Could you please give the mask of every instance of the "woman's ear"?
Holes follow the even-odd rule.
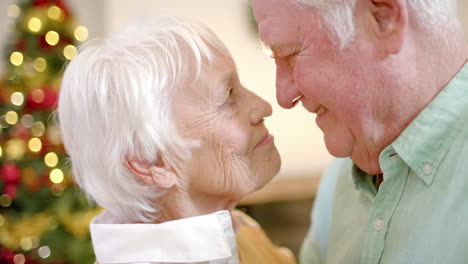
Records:
[[[366,2],[365,6],[369,15],[367,16],[370,21],[366,21],[370,27],[371,33],[377,42],[376,44],[383,48],[386,54],[398,54],[403,45],[409,18],[408,11],[407,0],[362,0]]]
[[[169,189],[177,183],[177,179],[176,175],[173,171],[168,163],[160,156],[156,162],[152,163],[134,158],[127,160],[125,166],[141,181],[149,185],[154,185],[160,188],[165,189]]]

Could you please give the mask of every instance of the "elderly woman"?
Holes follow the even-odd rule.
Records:
[[[233,210],[239,200],[248,194],[261,188],[276,175],[280,167],[280,157],[263,119],[272,113],[271,105],[240,84],[235,64],[227,49],[215,35],[204,26],[167,15],[159,15],[134,24],[122,32],[100,42],[86,45],[67,67],[63,78],[58,110],[64,143],[70,156],[76,183],[105,211],[94,219],[90,226],[95,254],[99,263],[293,263],[294,259],[287,250],[275,248],[254,221]]]

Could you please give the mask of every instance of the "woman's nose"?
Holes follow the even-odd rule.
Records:
[[[253,95],[255,100],[252,100],[251,110],[249,115],[252,126],[258,124],[262,122],[264,118],[272,115],[272,108],[271,104],[270,104],[262,98],[252,92],[252,97]]]
[[[298,90],[294,81],[292,73],[288,73],[281,69],[281,67],[277,67],[276,82],[276,93],[278,104],[282,107],[286,109],[290,109],[294,107],[298,98],[302,95]]]

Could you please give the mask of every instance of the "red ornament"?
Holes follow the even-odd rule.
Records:
[[[16,44],[16,50],[22,52],[26,50],[26,39],[24,38],[20,38]]]
[[[12,198],[10,199],[15,199],[17,195],[17,185],[13,184],[7,184],[4,188],[3,192],[9,196]]]
[[[34,90],[30,92],[27,96],[26,101],[26,107],[29,111],[40,110],[51,110],[55,109],[58,99],[58,94],[53,88],[49,87],[45,87],[42,89],[43,95],[39,96],[42,100],[37,100],[38,95],[34,96],[34,94],[33,96]]]
[[[50,4],[51,4],[52,1],[48,0],[33,0],[32,2],[33,6],[46,6]]]
[[[21,179],[20,175],[21,175],[19,167],[14,163],[9,162],[5,162],[1,168],[1,170],[0,170],[3,181],[8,184],[17,184],[19,183]]]
[[[25,140],[29,139],[30,137],[30,130],[26,128],[20,124],[16,124],[14,127],[14,135],[15,137],[19,137]]]
[[[13,259],[15,254],[14,253],[14,252],[8,249],[4,248],[0,248],[0,263],[13,263]]]

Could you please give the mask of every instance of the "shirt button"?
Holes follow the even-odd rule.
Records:
[[[373,224],[373,228],[377,231],[381,231],[384,227],[384,225],[385,225],[383,220],[379,219],[378,219],[376,220],[375,220]]]
[[[426,164],[425,166],[424,164],[423,171],[424,173],[428,175],[432,173],[433,169],[431,165],[430,164]]]

